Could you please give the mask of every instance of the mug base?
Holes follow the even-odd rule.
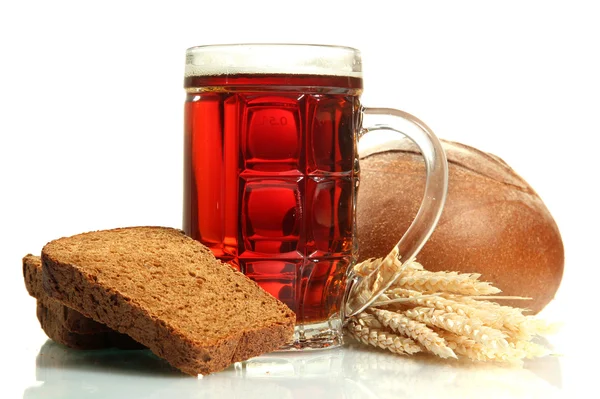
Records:
[[[326,321],[308,324],[296,325],[293,339],[290,343],[286,344],[278,349],[277,352],[299,351],[331,349],[339,347],[343,345],[343,326],[341,318],[333,318]]]

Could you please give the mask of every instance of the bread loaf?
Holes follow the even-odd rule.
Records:
[[[134,227],[86,233],[49,242],[42,250],[43,278],[44,290],[55,299],[114,330],[127,334],[178,369],[191,375],[206,374],[224,369],[232,363],[275,350],[290,341],[294,332],[295,316],[292,311],[245,276],[217,260],[209,249],[175,229],[156,227]]]
[[[416,259],[427,269],[433,271],[481,272],[481,279],[491,282],[503,291],[503,295],[510,295],[531,297],[531,301],[503,300],[502,304],[527,308],[536,314],[553,298],[562,278],[564,262],[564,248],[558,228],[550,213],[536,192],[500,158],[462,144],[444,141],[443,146],[447,155],[449,167],[449,185],[447,201],[437,228]],[[402,236],[416,215],[424,193],[425,173],[424,163],[417,147],[407,139],[386,144],[387,151],[380,149],[362,154],[360,186],[357,205],[357,223],[360,260],[385,256]]]

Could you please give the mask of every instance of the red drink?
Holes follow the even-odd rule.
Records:
[[[359,122],[362,79],[357,77],[289,74],[239,74],[235,75],[194,76],[184,79],[187,95],[185,107],[185,158],[184,229],[186,233],[209,247],[217,257],[241,271],[296,312],[298,324],[318,323],[339,315],[348,267],[352,264],[355,256],[354,217],[358,172],[356,141]]]

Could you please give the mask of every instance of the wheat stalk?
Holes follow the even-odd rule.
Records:
[[[523,358],[526,358],[526,350],[517,350],[509,345],[509,348],[491,348],[470,338],[441,330],[437,332],[447,343],[447,345],[459,355],[475,361],[484,362],[507,362],[513,364],[521,364]]]
[[[417,291],[401,288],[395,288],[387,291],[374,305],[380,307],[384,305],[394,308],[399,309],[398,305],[406,307],[408,305],[425,307],[456,314],[478,321],[489,327],[499,330],[503,330],[511,340],[528,340],[537,335],[546,335],[555,331],[557,326],[548,324],[531,316],[526,316],[521,313],[521,309],[510,308],[486,301],[476,301],[471,297],[457,296],[453,299],[435,294],[423,294]]]
[[[368,275],[376,270],[377,266],[382,262],[384,258],[370,258],[356,264],[353,269],[354,273],[358,275],[363,277]],[[403,264],[399,259],[398,253],[398,249],[394,248],[386,258],[390,258],[391,259],[396,271],[404,268],[408,271],[417,270],[424,270],[424,267],[419,263],[415,261]]]
[[[522,309],[505,306],[487,300],[501,291],[487,282],[479,281],[480,275],[476,273],[432,272],[425,270],[417,261],[404,265],[400,262],[397,251],[392,251],[386,258],[370,259],[356,265],[354,270],[358,275],[375,277],[373,285],[361,294],[368,296],[393,276],[398,275],[398,279],[364,312],[349,319],[346,330],[361,342],[401,354],[415,353],[417,347],[444,358],[464,357],[476,361],[506,362],[519,365],[523,359],[545,356],[549,351],[542,346],[529,341],[535,335],[541,335],[551,332],[556,326],[549,325],[531,316],[525,316]]]
[[[488,361],[494,358],[491,352],[482,344],[470,338],[452,333],[441,329],[438,333],[439,336],[444,339],[448,346],[457,354],[461,356],[464,356],[472,360],[481,361]]]
[[[516,308],[509,311],[495,312],[503,307],[497,306],[489,306],[485,304],[481,306],[473,306],[473,301],[465,302],[469,297],[456,297],[459,299],[454,299],[438,296],[424,295],[416,291],[397,288],[386,292],[386,297],[392,300],[396,298],[406,298],[409,302],[420,306],[456,314],[473,320],[477,320],[489,327],[500,330],[504,329],[510,337],[519,337],[519,339],[529,339],[534,335],[543,330],[544,324],[533,318],[522,315]],[[492,304],[490,301],[486,304]]]
[[[442,293],[441,295],[447,298],[456,300],[457,301],[468,305],[473,308],[480,309],[493,312],[499,315],[521,315],[522,317],[522,312],[526,310],[526,309],[510,307],[510,306],[501,305],[496,302],[492,302],[481,298],[487,298],[491,299],[494,296],[488,297],[464,296],[465,295],[455,295],[451,293]]]
[[[381,309],[374,308],[370,310],[383,325],[398,333],[412,338],[422,345],[431,352],[443,358],[456,358],[455,354],[435,332],[426,325],[418,321],[412,320],[404,315]]]
[[[392,332],[384,331],[383,327],[373,316],[363,312],[352,318],[346,326],[347,331],[356,339],[363,343],[391,351],[398,354],[413,354],[421,351],[421,347],[414,342],[411,338],[400,336]]]
[[[494,348],[499,347],[508,348],[507,335],[501,331],[484,325],[480,320],[470,318],[454,313],[449,313],[444,310],[438,310],[425,307],[416,307],[418,308],[408,309],[404,313],[408,317],[426,324],[426,325],[433,326],[470,338],[488,347]]]
[[[423,306],[469,316],[482,316],[485,312],[468,305],[452,299],[441,296],[438,294],[430,295],[414,290],[396,287],[387,290],[382,298],[376,302],[376,305],[391,303],[397,301],[414,305]]]
[[[357,294],[367,297],[393,276],[399,277],[366,311],[349,319],[346,330],[361,342],[407,355],[418,348],[445,358],[463,357],[476,361],[507,362],[513,364],[521,364],[523,359],[544,356],[550,352],[542,346],[529,341],[533,336],[547,334],[557,327],[523,314],[524,309],[505,306],[486,300],[494,298],[507,298],[512,299],[520,297],[493,297],[501,291],[488,282],[480,281],[478,273],[429,272],[416,262],[404,265],[400,261],[395,249],[386,258],[370,259],[355,266],[354,270],[358,275],[374,277],[374,284]]]
[[[432,272],[425,270],[408,270],[395,281],[390,288],[397,288],[395,287],[410,289],[425,293],[442,292],[465,295],[489,295],[501,292],[498,288],[492,286],[490,283],[479,281],[480,274],[474,273],[469,274],[465,273],[449,272]]]
[[[523,358],[532,359],[537,357],[541,357],[549,355],[551,351],[543,346],[529,341],[519,341],[515,342],[511,342],[510,347],[518,354]]]
[[[470,297],[458,296],[450,296],[448,299],[456,301],[473,310],[484,323],[492,328],[503,329],[511,339],[522,340],[529,340],[536,335],[547,335],[553,333],[557,329],[557,325],[551,325],[532,316],[523,315],[524,309],[514,308],[489,301],[483,300],[478,300]]]

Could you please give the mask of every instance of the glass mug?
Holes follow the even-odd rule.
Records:
[[[398,110],[362,107],[360,100],[363,86],[360,51],[349,47],[285,44],[237,44],[193,47],[187,50],[184,85],[186,91],[184,161],[184,231],[211,249],[217,258],[239,270],[296,312],[295,340],[283,349],[331,348],[343,344],[343,319],[364,310],[398,276],[397,272],[375,288],[376,271],[361,279],[352,272],[357,255],[355,216],[357,191],[359,184],[358,139],[368,131],[389,130],[404,134],[417,143],[423,152],[427,168],[427,180],[425,197],[417,216],[396,247],[403,262],[411,261],[430,235],[438,220],[444,203],[447,185],[446,159],[440,143],[431,131],[419,120]]]

